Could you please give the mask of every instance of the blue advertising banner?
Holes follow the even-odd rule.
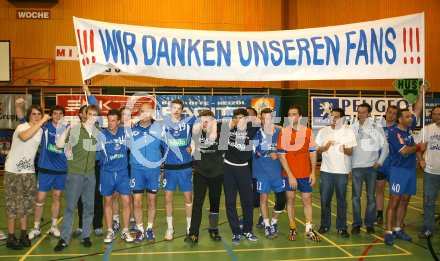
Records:
[[[425,98],[425,124],[429,124],[432,122],[431,113],[432,109],[436,106],[440,104],[440,98]]]
[[[400,108],[408,108],[409,104],[404,98],[393,98],[371,97],[311,97],[311,114],[312,120],[311,122],[312,128],[320,128],[330,124],[331,110],[335,108],[342,108],[347,116],[356,117],[357,106],[365,102],[372,106],[372,111],[371,116],[380,121],[385,114],[387,108],[391,105],[395,105]]]
[[[175,99],[179,99],[183,101],[186,107],[182,110],[185,117],[192,116],[198,116],[201,111],[208,109],[212,111],[217,119],[220,119],[224,117],[232,117],[232,113],[234,109],[241,108],[252,107],[256,109],[259,114],[262,109],[269,107],[279,112],[280,108],[280,96],[268,95],[263,96],[259,95],[231,96],[219,96],[197,95],[157,95],[156,98],[157,118],[163,118],[170,115],[170,102]]]

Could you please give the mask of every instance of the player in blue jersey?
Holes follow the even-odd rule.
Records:
[[[282,171],[282,167],[279,159],[277,145],[279,135],[281,131],[280,129],[276,129],[274,125],[274,114],[273,110],[269,108],[266,108],[261,111],[261,127],[256,134],[254,138],[253,150],[252,171],[253,178],[256,179],[256,190],[260,196],[260,208],[261,216],[263,220],[265,229],[265,238],[275,238],[279,236],[277,225],[277,221],[284,208],[285,203],[280,204],[276,201],[272,218],[272,223],[269,219],[268,200],[268,193],[273,190],[276,194],[284,194]]]
[[[398,114],[398,126],[388,133],[388,138],[390,149],[391,164],[389,181],[390,185],[390,198],[387,210],[386,228],[385,239],[385,244],[390,245],[394,245],[394,237],[409,241],[411,241],[411,237],[405,233],[401,227],[411,195],[416,194],[416,152],[423,152],[426,146],[424,142],[416,145],[412,136],[413,117],[408,109],[401,109]]]
[[[380,225],[383,223],[384,191],[385,192],[386,181],[389,180],[389,175],[391,159],[389,154],[382,166],[378,168],[376,187],[376,207],[377,213],[376,217],[375,224]],[[385,116],[385,120],[383,123],[383,129],[388,139],[388,133],[397,127],[398,123],[397,120],[397,116],[399,109],[396,105],[392,105],[387,108]],[[422,95],[418,95],[416,102],[414,103],[413,112],[413,125],[410,129],[414,129],[417,124],[417,120],[422,112],[423,106],[423,102]],[[421,85],[419,92],[424,91],[425,87]]]
[[[29,240],[33,239],[41,234],[40,227],[41,219],[43,215],[45,200],[48,192],[53,189],[52,216],[52,224],[49,233],[56,237],[60,237],[60,232],[57,226],[57,222],[60,210],[61,201],[61,194],[65,187],[67,170],[67,161],[63,149],[58,149],[56,146],[56,139],[66,130],[66,126],[62,122],[65,113],[65,109],[58,105],[56,105],[50,109],[49,115],[52,118],[42,128],[43,132],[40,147],[40,154],[38,162],[38,192],[35,210],[35,223],[34,227],[29,234]]]
[[[384,193],[385,191],[386,182],[389,177],[390,157],[387,157],[383,164],[377,169],[376,194],[376,205],[377,213],[375,223],[377,225],[381,225],[383,222]],[[387,108],[385,116],[384,115],[383,129],[387,137],[389,132],[393,129],[397,127],[397,115],[399,111],[399,107],[392,105]]]
[[[261,214],[260,207],[260,193],[256,190],[257,186],[256,183],[256,179],[253,175],[252,180],[253,188],[253,192],[254,208],[259,210],[259,217],[256,226],[258,228],[265,228],[263,218]],[[258,117],[258,113],[256,109],[252,107],[247,107],[246,109],[248,113],[248,117],[250,122],[257,125],[260,124],[257,122]],[[253,158],[252,157],[249,163],[249,166],[252,173],[252,162]],[[242,226],[243,222],[242,218],[241,220],[240,218],[240,225]]]
[[[132,114],[131,110],[129,108],[123,107],[124,108],[120,108],[121,116],[121,120],[120,125],[129,128],[133,127]],[[134,214],[134,210],[133,195],[130,195],[130,229],[129,227],[130,233],[135,233],[138,231],[136,225]],[[129,167],[129,170],[128,168],[130,180],[131,178],[131,169]],[[119,205],[119,200],[114,200],[114,202],[118,202],[118,206],[117,210],[119,210]],[[130,167],[130,156],[128,159],[128,164]],[[128,154],[130,154],[130,150],[128,150]],[[115,209],[114,207],[114,211],[113,213],[115,214]],[[117,214],[119,214],[119,211],[116,213]]]
[[[123,228],[121,238],[127,242],[133,242],[133,239],[129,232],[130,204],[129,196],[131,193],[128,171],[128,156],[127,152],[129,139],[127,129],[119,125],[121,118],[121,114],[119,110],[113,109],[108,112],[107,118],[108,120],[108,128],[101,131],[98,136],[98,150],[100,150],[100,163],[101,167],[100,178],[100,190],[101,194],[104,198],[104,209],[108,231],[103,243],[111,243],[115,238],[115,232],[112,227],[113,204],[114,194],[117,190],[119,192],[123,207]]]
[[[114,196],[113,205],[113,217],[112,226],[114,231],[115,231],[119,230],[120,226],[119,215],[119,193],[115,192]],[[131,110],[128,108],[124,107],[119,109],[121,113],[121,118],[120,125],[125,127],[130,128],[132,127]],[[133,211],[133,199],[131,194],[130,196],[130,233],[136,233],[137,231],[136,224]],[[129,168],[129,178],[131,173]],[[130,160],[128,163],[129,163],[130,166]]]
[[[144,103],[140,108],[138,112],[141,120],[132,128],[132,142],[130,148],[130,162],[131,178],[130,182],[133,195],[134,207],[134,214],[137,230],[133,243],[141,243],[144,237],[147,241],[152,242],[156,240],[153,230],[153,223],[155,219],[157,200],[157,194],[159,190],[161,167],[163,161],[161,149],[161,144],[163,137],[163,126],[155,121],[152,116],[154,115],[154,107],[149,103]],[[148,196],[146,196],[148,208],[147,213],[147,227],[144,233],[143,220],[143,212],[142,205],[144,190]]]
[[[191,224],[192,206],[192,161],[190,144],[191,138],[191,129],[188,118],[182,120],[181,116],[184,105],[183,101],[176,99],[171,102],[171,118],[164,120],[165,135],[163,144],[165,153],[163,188],[165,196],[165,207],[167,224],[168,226],[165,235],[165,240],[172,240],[174,232],[173,223],[173,194],[177,186],[184,196],[187,225],[186,233],[189,234],[189,229]]]

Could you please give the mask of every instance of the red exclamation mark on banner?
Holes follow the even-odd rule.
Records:
[[[83,32],[84,51],[87,56],[88,51],[87,40],[88,36],[87,38],[87,32],[85,29]],[[85,61],[85,63],[83,58],[83,64],[89,64],[89,58],[87,57],[86,56]]]
[[[419,28],[416,28],[416,40],[417,52],[420,53],[420,41],[419,32]],[[417,56],[417,63],[420,64],[421,60],[420,56]]]
[[[404,55],[406,55],[406,28],[403,28],[403,39],[404,51]],[[404,64],[407,64],[407,59],[408,58],[404,57]]]
[[[82,63],[84,67],[86,64],[90,64],[89,56],[92,55],[91,60],[92,64],[96,62],[96,57],[93,55],[94,51],[94,31],[92,30],[91,29],[89,33],[87,30],[83,30],[82,35],[82,40],[81,37],[81,33],[79,29],[78,28],[77,33],[78,39],[80,47],[80,52],[82,56]],[[88,39],[90,39],[90,45],[88,40]],[[89,50],[89,45],[90,47],[90,53]],[[83,51],[83,47],[84,45],[84,49]]]
[[[412,57],[413,47],[413,30],[411,27],[409,30],[409,43],[411,55],[410,60],[411,64],[415,63],[414,62],[414,57]]]
[[[90,47],[92,55],[92,63],[95,63],[96,61],[96,59],[94,55],[93,56],[94,50],[94,31],[92,30],[90,30]]]
[[[81,30],[77,29],[77,35],[79,44],[80,52],[81,56],[83,54],[82,43],[81,38],[80,31]],[[84,66],[85,64],[84,60],[83,59],[82,62]]]

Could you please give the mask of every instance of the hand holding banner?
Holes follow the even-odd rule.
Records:
[[[417,99],[419,92],[419,88],[423,83],[423,79],[398,79],[393,82],[393,85],[406,100],[412,105]],[[430,83],[425,80],[425,89],[429,89]]]

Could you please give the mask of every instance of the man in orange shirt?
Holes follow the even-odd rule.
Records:
[[[314,231],[312,221],[312,187],[316,181],[315,172],[317,161],[317,155],[313,135],[310,129],[305,126],[299,124],[299,120],[302,116],[302,110],[300,106],[294,105],[289,107],[288,116],[290,125],[283,129],[279,137],[277,146],[280,151],[280,161],[283,168],[283,186],[286,192],[287,202],[287,212],[290,224],[290,230],[288,238],[291,241],[295,241],[297,237],[294,208],[295,198],[295,193],[297,189],[301,192],[304,208],[305,224],[306,222],[305,234],[306,238],[319,243],[321,240],[320,236]]]

